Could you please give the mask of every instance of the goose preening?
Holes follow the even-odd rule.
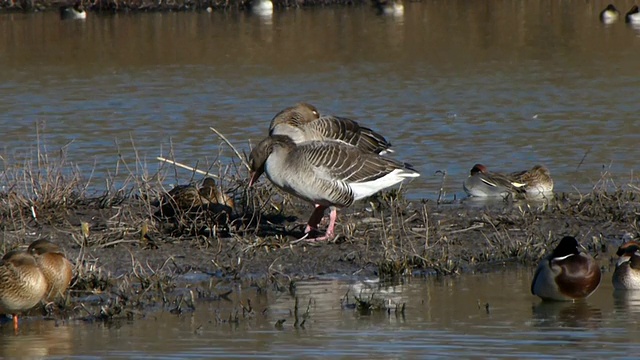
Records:
[[[279,112],[272,120],[269,129],[269,135],[288,135],[296,144],[308,141],[336,140],[357,147],[363,151],[381,154],[392,152],[391,145],[383,136],[369,128],[361,126],[355,121],[344,117],[328,116],[321,116],[315,106],[305,103],[300,103],[292,107],[287,108]]]
[[[620,246],[616,253],[619,257],[616,263],[616,267],[612,279],[614,288],[620,290],[640,290],[640,253],[638,252],[640,249],[640,243],[635,241],[629,241]]]
[[[540,297],[544,300],[569,301],[587,297],[595,291],[601,281],[601,272],[600,268],[592,256],[579,250],[579,244],[575,238],[570,236],[565,236],[551,254],[544,258],[537,268],[531,286],[531,293]]]
[[[26,251],[34,257],[47,282],[47,289],[45,295],[45,300],[52,301],[59,296],[63,296],[70,284],[73,275],[71,262],[65,256],[61,249],[56,244],[52,243],[45,239],[42,239],[32,242]]]
[[[83,20],[87,18],[87,14],[83,6],[81,1],[77,1],[72,5],[67,5],[60,7],[59,12],[60,10],[60,15],[61,19],[66,20]]]
[[[408,178],[418,177],[419,174],[411,165],[393,160],[337,141],[313,141],[297,144],[287,135],[272,135],[261,141],[250,153],[249,160],[251,175],[249,186],[253,185],[264,171],[271,182],[284,191],[314,204],[315,208],[306,226],[305,233],[315,230],[323,217],[325,209],[330,208],[330,221],[324,237],[316,238],[315,240],[331,239],[334,235],[334,228],[337,215],[337,208],[350,206],[354,201],[373,195],[379,191],[397,184]]]
[[[13,314],[13,320],[14,330],[18,332],[18,313],[31,309],[41,301],[45,295],[47,290],[47,282],[45,277],[38,265],[35,258],[26,252],[14,250],[5,254],[0,262],[0,314]]]

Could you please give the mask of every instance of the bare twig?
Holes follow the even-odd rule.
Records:
[[[203,171],[189,166],[178,162],[173,160],[168,159],[159,156],[155,158],[159,161],[165,162],[171,164],[175,166],[180,167],[193,172],[207,176],[208,176],[219,179],[220,177],[217,175],[212,174],[209,172]]]
[[[229,141],[227,138],[214,128],[210,126],[210,129],[232,149],[243,164],[247,169],[247,170],[251,170],[248,164],[244,158],[238,151]]]

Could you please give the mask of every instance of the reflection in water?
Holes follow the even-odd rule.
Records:
[[[72,354],[71,349],[73,348],[72,329],[72,325],[64,324],[59,324],[53,321],[39,321],[31,319],[23,325],[21,323],[20,333],[14,336],[11,326],[4,326],[0,327],[0,358],[39,358],[53,356],[62,356]]]
[[[621,310],[625,313],[631,312],[634,313],[640,313],[640,290],[615,290],[613,293],[614,300],[614,304],[616,309]]]
[[[13,335],[11,326],[0,328],[0,356],[12,357],[24,354],[38,356],[168,356],[176,358],[254,358],[258,355],[267,358],[339,357],[382,358],[422,358],[426,355],[442,357],[479,357],[489,353],[512,357],[573,357],[577,351],[583,357],[619,356],[640,352],[640,346],[634,339],[640,335],[630,309],[612,298],[612,285],[606,281],[588,300],[577,302],[541,302],[528,292],[533,269],[508,268],[504,272],[450,277],[408,278],[401,284],[380,283],[376,280],[345,280],[329,279],[298,282],[294,292],[260,291],[252,287],[235,287],[228,300],[198,300],[194,311],[178,315],[165,311],[152,312],[134,320],[117,320],[105,324],[70,321],[62,324],[30,318],[17,337]],[[346,293],[369,294],[407,305],[403,315],[392,311],[364,313],[342,305]],[[298,303],[298,325],[295,316],[296,298]],[[275,325],[284,319],[281,327]]]
[[[543,301],[532,307],[533,317],[536,321],[536,326],[545,327],[560,327],[583,328],[594,329],[599,327],[602,322],[602,314],[601,310],[590,305],[585,301],[568,302],[548,301]]]

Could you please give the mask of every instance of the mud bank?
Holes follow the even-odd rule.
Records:
[[[550,251],[563,235],[574,235],[606,270],[615,258],[615,248],[638,234],[637,224],[640,195],[632,190],[598,191],[588,194],[560,194],[546,202],[520,202],[500,201],[489,203],[470,201],[441,204],[432,201],[405,201],[401,193],[389,192],[340,211],[334,241],[309,243],[297,240],[302,237],[305,221],[312,208],[286,195],[274,193],[268,184],[249,192],[243,187],[236,188],[235,209],[203,206],[173,213],[159,210],[157,198],[118,192],[94,198],[76,197],[70,192],[63,196],[28,200],[10,190],[1,194],[2,252],[25,247],[34,240],[45,237],[63,247],[76,269],[69,296],[56,307],[45,309],[48,317],[58,319],[110,320],[116,318],[142,316],[151,309],[163,308],[180,313],[196,298],[223,300],[238,283],[264,291],[270,290],[295,292],[295,281],[321,276],[342,277],[378,277],[397,281],[405,276],[448,275],[464,272],[497,270],[514,263],[534,268],[537,261]]]
[[[76,266],[97,270],[109,277],[116,278],[130,274],[137,266],[156,274],[179,275],[196,272],[235,278],[274,273],[300,278],[324,274],[363,275],[405,275],[418,272],[449,274],[509,262],[534,265],[563,235],[574,235],[593,254],[603,258],[609,258],[608,247],[620,246],[621,240],[637,236],[637,210],[640,205],[638,194],[631,191],[618,191],[613,193],[561,194],[547,202],[513,202],[481,203],[467,201],[440,205],[432,201],[408,202],[390,193],[339,212],[335,241],[310,243],[296,240],[303,236],[303,225],[312,208],[286,196],[279,202],[266,202],[251,210],[236,209],[230,214],[212,213],[210,209],[200,209],[171,217],[158,217],[159,213],[149,202],[136,197],[76,199],[58,209],[4,208],[2,220],[4,250],[27,246],[33,240],[46,237],[63,247]]]

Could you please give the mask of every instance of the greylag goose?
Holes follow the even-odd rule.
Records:
[[[488,171],[484,165],[476,163],[470,171],[470,176],[463,182],[463,188],[469,196],[482,197],[505,197],[523,192],[520,184],[514,184],[508,176],[500,173]]]
[[[288,135],[296,144],[308,141],[334,140],[355,146],[364,151],[379,154],[384,154],[391,151],[391,145],[383,136],[368,128],[360,126],[357,122],[347,118],[332,116],[321,116],[315,106],[305,103],[300,103],[292,107],[287,108],[281,111],[272,119],[269,130],[269,135]]]
[[[570,236],[565,236],[551,254],[544,258],[537,268],[531,286],[531,293],[540,297],[544,300],[569,301],[587,297],[593,293],[599,285],[601,278],[601,270],[594,258],[590,255],[580,251],[579,244],[575,238]]]
[[[249,186],[253,185],[264,171],[271,182],[284,191],[315,204],[315,209],[310,217],[305,230],[306,234],[316,229],[324,214],[324,209],[331,208],[329,224],[325,236],[313,240],[323,240],[333,238],[338,207],[348,207],[355,201],[372,195],[381,190],[399,183],[407,178],[418,177],[419,173],[408,164],[383,157],[337,141],[312,141],[296,145],[292,139],[284,135],[273,135],[262,140],[250,153],[249,160],[251,175]]]

